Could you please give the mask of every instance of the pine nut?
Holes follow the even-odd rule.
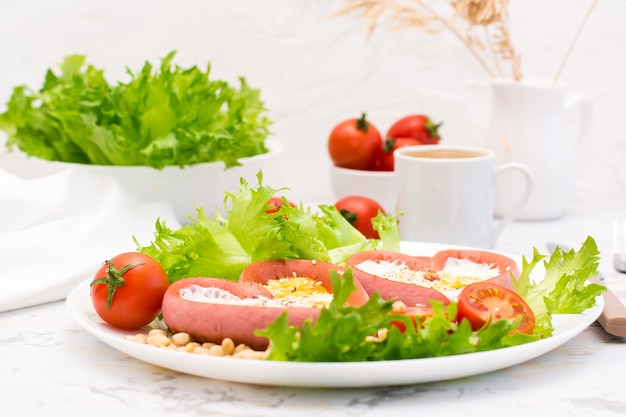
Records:
[[[248,346],[244,344],[238,344],[235,348],[235,349],[234,353],[238,353],[247,349],[248,349]]]
[[[190,352],[194,352],[195,349],[201,347],[201,346],[199,343],[195,342],[192,342],[188,343],[184,346],[183,347],[184,350]]]
[[[154,336],[150,336],[148,339],[148,344],[154,345],[158,347],[166,347],[171,344],[171,340],[165,335],[161,334],[155,334]]]
[[[224,356],[224,352],[221,345],[213,345],[209,350],[209,354],[215,356]]]
[[[168,334],[165,330],[161,329],[151,329],[148,334],[148,336],[154,336],[159,335],[168,336]]]
[[[224,338],[221,344],[222,351],[224,355],[231,355],[234,353],[235,347],[234,342],[229,338]]]
[[[180,332],[182,333],[177,333],[173,335],[172,334],[171,341],[178,346],[183,346],[189,343],[191,339],[189,334],[188,333]]]
[[[257,351],[244,344],[235,344],[233,340],[229,338],[222,339],[222,343],[202,342],[193,341],[188,333],[182,332],[172,334],[163,329],[155,329],[150,330],[147,335],[143,333],[139,333],[125,336],[126,340],[142,344],[148,344],[160,348],[164,348],[183,352],[216,356],[227,356],[244,359],[264,359],[267,355],[269,351]],[[384,339],[385,335],[380,333],[373,337],[378,340]]]
[[[193,353],[200,354],[210,354],[210,350],[204,347],[200,346],[194,348]]]

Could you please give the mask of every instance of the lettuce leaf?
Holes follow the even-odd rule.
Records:
[[[126,69],[131,81],[111,85],[105,78],[103,71],[87,64],[85,56],[73,55],[65,57],[58,74],[48,69],[42,89],[34,91],[25,86],[19,86],[14,89],[5,112],[0,115],[0,128],[8,134],[7,148],[12,151],[16,147],[28,155],[48,160],[101,165],[142,165],[160,168],[173,165],[183,166],[204,162],[223,161],[227,167],[239,165],[239,159],[267,152],[265,144],[271,122],[264,114],[267,110],[260,98],[260,91],[250,87],[244,78],[240,76],[238,89],[224,81],[210,79],[210,64],[204,71],[197,67],[183,68],[172,65],[175,51],[163,58],[158,69],[147,61],[138,73]]]
[[[599,252],[595,241],[590,235],[582,244],[578,252],[573,249],[566,252],[557,247],[548,259],[535,248],[533,250],[533,257],[529,260],[523,257],[521,274],[518,280],[514,282],[514,288],[525,300],[534,312],[536,321],[535,332],[543,336],[551,336],[553,328],[551,321],[551,314],[578,314],[594,305],[597,297],[607,288],[601,285],[593,283],[588,283],[588,279],[598,274]],[[541,280],[532,280],[531,274],[535,268],[542,260],[545,271]]]
[[[274,213],[267,213],[269,199],[281,190],[263,184],[262,171],[258,172],[256,186],[250,186],[242,177],[238,193],[225,192],[224,217],[217,211],[211,218],[206,215],[203,208],[196,208],[197,216],[191,223],[173,231],[161,220],[156,221],[154,240],[148,245],[143,245],[135,239],[137,250],[153,257],[163,266],[171,282],[188,277],[204,276],[237,280],[242,270],[251,262],[270,259],[308,259],[343,264],[351,254],[364,250],[387,248],[382,240],[366,238],[345,219],[334,206],[322,205],[315,211],[300,204],[295,207],[285,204]],[[393,236],[397,236],[397,222],[392,215],[387,220],[383,220],[386,230],[380,230],[390,248],[398,246],[400,241],[394,241]]]

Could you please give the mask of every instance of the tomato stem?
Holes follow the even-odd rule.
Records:
[[[356,120],[356,126],[358,130],[365,132],[367,132],[369,128],[370,124],[367,120],[366,117],[366,113],[362,113],[361,117],[360,118]]]
[[[396,138],[388,138],[384,141],[382,149],[384,153],[388,153],[393,152],[395,144],[396,144],[397,140]]]
[[[358,220],[358,217],[356,213],[346,209],[342,208],[341,210],[340,208],[340,213],[350,224],[354,226],[355,225],[357,220]]]
[[[441,126],[443,124],[442,122],[438,123],[433,123],[431,119],[427,118],[426,120],[425,127],[427,131],[431,138],[439,138],[440,136],[438,130]]]
[[[107,276],[98,278],[93,280],[90,285],[91,287],[95,284],[102,284],[107,285],[107,300],[106,307],[108,311],[110,309],[115,292],[117,288],[123,286],[125,282],[123,275],[129,270],[138,266],[143,265],[143,263],[128,264],[118,270],[110,260],[105,260],[108,266],[106,270]]]

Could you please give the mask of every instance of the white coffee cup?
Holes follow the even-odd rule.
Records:
[[[494,247],[499,235],[506,225],[512,221],[528,200],[534,187],[534,176],[527,166],[519,163],[505,163],[496,166],[494,152],[486,148],[437,144],[412,146],[400,148],[395,151],[396,208],[399,213],[399,231],[401,240],[442,243],[489,249]],[[494,193],[498,178],[504,171],[517,171],[525,180],[525,188],[518,190],[519,198],[510,211],[497,221],[493,217]]]

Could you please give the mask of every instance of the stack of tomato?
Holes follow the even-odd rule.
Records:
[[[393,152],[400,147],[417,145],[438,144],[441,139],[438,130],[442,123],[434,123],[428,116],[420,114],[411,114],[396,121],[388,130],[383,139],[379,129],[367,120],[365,112],[359,118],[348,119],[336,125],[331,132],[328,141],[328,152],[335,166],[352,169],[376,171],[394,171],[394,165]]]

